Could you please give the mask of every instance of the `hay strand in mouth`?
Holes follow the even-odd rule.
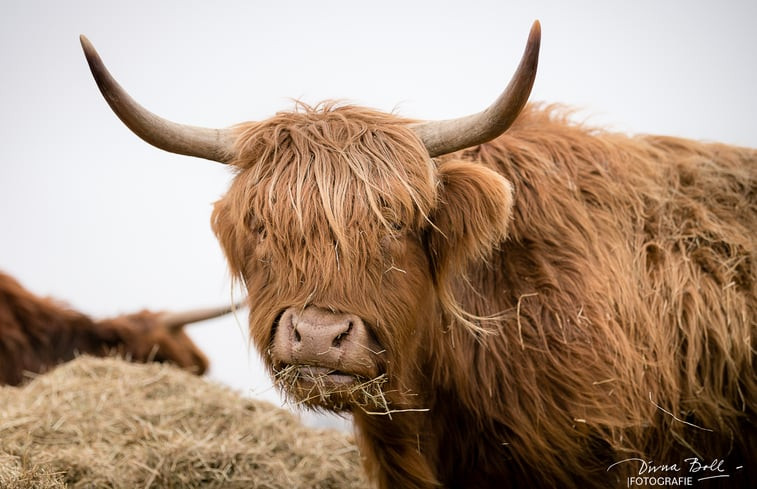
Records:
[[[388,380],[386,374],[382,374],[376,377],[369,379],[355,375],[353,382],[334,382],[332,375],[344,376],[340,372],[306,365],[288,365],[275,371],[274,384],[292,405],[318,409],[322,408],[337,411],[343,411],[359,409],[369,415],[386,415],[390,417],[393,413],[413,411],[427,411],[427,409],[393,409],[387,395],[392,391],[385,390]]]

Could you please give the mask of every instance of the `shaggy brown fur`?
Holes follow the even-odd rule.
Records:
[[[386,376],[386,397],[395,414],[379,415],[353,410],[368,471],[384,487],[626,487],[626,477],[640,474],[639,461],[617,462],[636,457],[659,466],[677,464],[686,473],[691,456],[706,464],[721,458],[730,477],[709,480],[735,487],[747,479],[757,447],[757,383],[754,369],[757,320],[757,150],[654,136],[632,137],[585,128],[567,121],[563,110],[530,105],[507,133],[495,141],[432,161],[404,119],[366,109],[326,104],[239,126],[235,178],[227,195],[216,204],[212,223],[235,274],[245,282],[251,302],[250,335],[266,360],[276,319],[286,307],[311,305],[361,316],[383,348],[381,370]]]
[[[12,277],[0,271],[0,384],[17,385],[24,380],[25,372],[41,373],[60,363],[73,359],[76,355],[85,353],[100,356],[117,353],[137,362],[168,361],[201,375],[208,369],[208,360],[182,329],[167,329],[160,320],[160,313],[145,311],[97,321],[52,299],[38,297],[27,290]]]

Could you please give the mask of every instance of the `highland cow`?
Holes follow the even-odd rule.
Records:
[[[82,44],[93,75],[110,106],[132,131],[160,149],[230,164],[236,172],[228,193],[216,203],[211,223],[235,276],[245,284],[251,307],[249,322],[252,339],[278,384],[291,399],[309,407],[352,413],[367,471],[381,488],[621,487],[662,483],[649,477],[694,477],[693,483],[736,485],[755,478],[753,464],[757,446],[757,381],[754,368],[757,319],[757,150],[658,136],[627,136],[571,123],[567,109],[527,103],[537,64],[541,28],[536,22],[513,80],[491,107],[473,116],[438,122],[409,120],[365,108],[328,103],[312,107],[299,103],[294,111],[220,130],[179,125],[150,113],[122,91],[85,37]]]
[[[0,271],[0,384],[20,385],[28,373],[42,373],[63,362],[69,361],[79,354],[101,356],[117,354],[136,362],[169,362],[200,375],[208,370],[208,359],[183,330],[185,325],[230,313],[231,307],[208,308],[176,313],[143,311],[101,320],[95,320],[53,299],[40,297],[27,290],[12,277]]]

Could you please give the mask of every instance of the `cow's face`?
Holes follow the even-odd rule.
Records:
[[[117,340],[112,346],[121,354],[137,362],[147,362],[154,361],[171,363],[201,376],[207,371],[209,363],[207,358],[191,339],[184,330],[183,324],[167,324],[165,320],[166,314],[147,311],[125,315],[101,321],[100,328],[111,332]]]
[[[446,306],[450,305],[449,282],[470,259],[484,256],[506,231],[511,201],[509,183],[490,170],[455,160],[436,165],[405,121],[367,109],[327,107],[286,114],[243,128],[238,142],[237,174],[227,195],[216,204],[212,223],[235,274],[244,280],[250,300],[250,334],[276,380],[297,402],[338,410],[360,407],[368,411],[388,408],[386,392],[411,394],[430,328],[438,328]]]
[[[238,172],[227,195],[215,207],[213,225],[236,276],[243,279],[249,291],[251,332],[270,369],[294,397],[307,404],[345,410],[361,404],[352,391],[367,379],[375,379],[362,395],[369,399],[383,397],[382,382],[413,397],[414,373],[421,371],[423,343],[442,321],[465,321],[465,316],[455,303],[451,283],[464,272],[469,261],[482,258],[504,236],[510,214],[511,192],[509,184],[491,170],[449,159],[439,164],[431,159],[489,141],[505,131],[525,105],[535,78],[540,40],[540,25],[534,22],[519,67],[504,92],[485,111],[456,119],[413,123],[365,109],[328,107],[279,115],[267,121],[220,129],[181,125],[162,118],[140,106],[115,81],[88,40],[80,37],[91,71],[104,97],[123,122],[144,140],[167,151],[235,165]]]
[[[191,324],[219,317],[233,311],[242,305],[203,308],[174,312],[154,312],[146,310],[99,321],[97,325],[96,345],[89,348],[100,348],[99,354],[107,354],[114,350],[134,361],[141,362],[155,361],[160,362],[169,362],[199,375],[205,374],[209,366],[208,359],[187,334],[185,327]]]

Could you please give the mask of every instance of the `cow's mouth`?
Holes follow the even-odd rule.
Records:
[[[321,366],[290,364],[283,364],[274,368],[274,383],[292,404],[315,408],[324,408],[336,411],[350,411],[356,408],[369,412],[383,412],[389,409],[384,389],[387,379],[385,374],[370,378],[357,374]]]
[[[362,383],[371,382],[370,378],[360,374],[323,366],[300,364],[280,364],[274,367],[274,379],[277,385],[284,388],[290,388],[295,386],[304,387],[316,386],[320,388],[335,391],[346,389],[350,389],[353,385]]]
[[[330,384],[337,386],[344,386],[359,381],[359,377],[356,375],[324,367],[303,365],[296,367],[299,380],[303,382]]]

